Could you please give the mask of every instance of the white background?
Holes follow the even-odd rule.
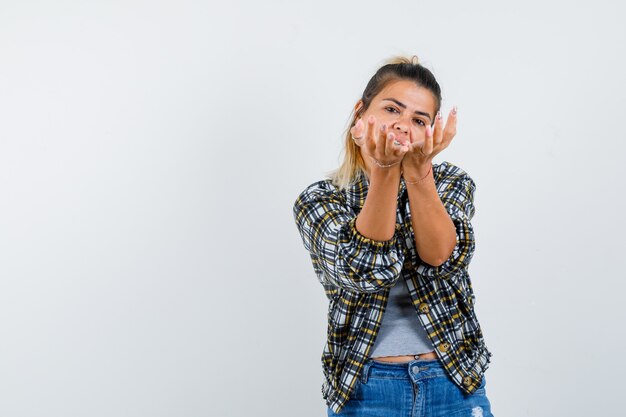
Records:
[[[493,358],[487,374],[487,391],[495,416],[558,416],[619,415],[626,371],[624,319],[624,105],[626,82],[624,7],[608,1],[441,2],[293,1],[226,2],[121,0],[90,2],[0,1],[0,413],[3,417],[140,416],[325,416],[320,389],[322,381],[321,354],[326,332],[326,299],[295,227],[291,206],[300,192],[338,165],[343,135],[351,109],[382,60],[396,54],[417,54],[442,84],[444,115],[455,104],[459,106],[458,135],[435,162],[447,160],[465,169],[476,182],[474,226],[478,243],[470,271],[477,298],[477,313]]]

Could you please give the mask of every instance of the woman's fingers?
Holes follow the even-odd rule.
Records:
[[[457,113],[458,111],[457,106],[453,106],[453,108],[450,112],[446,122],[446,125],[443,131],[443,142],[446,148],[455,135],[457,127]]]
[[[394,132],[388,132],[384,131],[386,132],[381,132],[381,136],[385,135],[384,136],[384,147],[383,149],[386,156],[394,156],[395,152],[394,151],[394,144],[395,137],[393,133]]]
[[[434,147],[436,147],[442,142],[443,138],[443,122],[442,118],[441,113],[439,110],[436,115],[435,120],[434,132],[433,137]]]
[[[364,125],[363,121],[359,118],[352,128],[350,130],[351,135],[353,139],[356,143],[360,145],[363,141],[364,131]]]
[[[370,115],[368,118],[365,131],[365,137],[364,135],[366,145],[371,154],[374,155],[377,147],[377,142],[378,136],[375,131],[376,127],[376,122],[375,117]]]
[[[439,153],[449,145],[456,133],[457,113],[457,108],[455,105],[450,112],[444,128],[443,123],[443,119],[440,112],[438,112],[435,119],[434,128],[429,125],[426,128],[426,132],[424,144],[420,149],[421,156],[434,156]]]
[[[406,139],[400,139],[396,138],[395,134],[391,133],[392,137],[391,143],[393,151],[393,155],[397,157],[402,157],[409,151],[411,143]]]
[[[408,149],[403,143],[398,140],[393,132],[390,132],[387,134],[385,150],[386,155],[393,157],[395,159],[402,156]]]
[[[389,155],[392,153],[388,152],[388,135],[387,128],[386,124],[384,124],[380,126],[377,137],[376,136],[377,142],[376,141],[377,146],[377,150],[383,154],[381,155]]]
[[[430,155],[433,151],[433,130],[431,126],[427,124],[426,129],[426,135],[424,145],[423,145],[421,150],[424,156],[426,156]]]
[[[387,154],[386,146],[387,142],[387,126],[384,124],[378,127],[374,116],[369,116],[367,122],[367,126],[365,134],[365,139],[371,154],[378,158],[383,157]]]
[[[393,132],[389,132],[386,124],[378,126],[375,116],[370,115],[364,123],[360,118],[350,130],[350,132],[358,146],[361,146],[364,151],[372,157],[384,164],[393,163],[402,158],[409,149],[409,143],[405,140],[398,141]]]

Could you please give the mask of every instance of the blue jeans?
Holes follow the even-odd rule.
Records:
[[[366,362],[360,378],[357,382],[351,397],[337,415],[329,407],[327,410],[328,416],[433,417],[493,417],[485,389],[486,380],[484,376],[480,386],[472,395],[465,394],[449,377],[438,359],[423,360],[419,359],[404,363],[380,363],[369,358]]]

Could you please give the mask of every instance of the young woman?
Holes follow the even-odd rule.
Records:
[[[453,107],[445,123],[441,115],[441,90],[432,73],[413,58],[396,57],[379,69],[370,80],[354,109],[354,115],[345,139],[345,159],[330,178],[311,184],[298,197],[294,206],[294,216],[305,247],[309,251],[316,274],[329,300],[327,340],[322,357],[325,380],[321,390],[331,416],[492,416],[485,388],[485,373],[492,355],[487,348],[474,309],[475,299],[467,270],[476,245],[470,221],[474,214],[473,196],[476,185],[466,172],[449,162],[433,165],[433,158],[449,146],[456,132],[457,112]]]

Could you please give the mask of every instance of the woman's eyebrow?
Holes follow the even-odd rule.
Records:
[[[386,100],[394,102],[394,103],[403,108],[406,109],[406,105],[397,100],[393,98],[386,98],[382,101]],[[432,120],[429,114],[425,112],[417,111],[416,109],[415,113],[419,115],[427,116],[430,122]]]

